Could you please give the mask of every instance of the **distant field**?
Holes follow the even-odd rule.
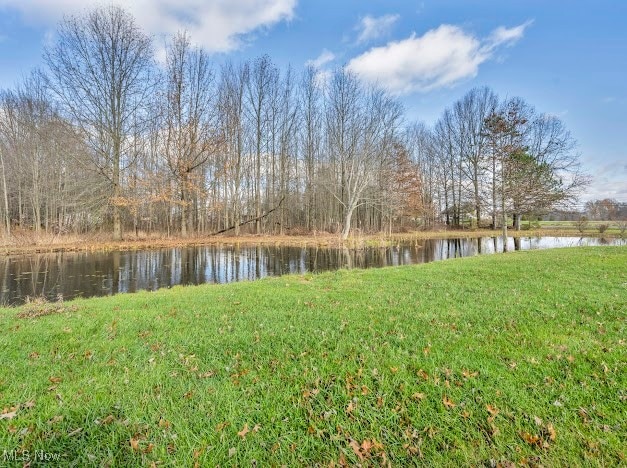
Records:
[[[582,227],[584,233],[598,234],[601,228],[605,234],[615,234],[626,233],[627,229],[627,221],[588,221],[582,226],[578,221],[540,221],[539,224],[542,229],[571,229],[579,232],[580,227]],[[523,222],[523,225],[528,225],[528,222]]]
[[[37,454],[58,457],[58,464],[80,466],[178,466],[325,465],[471,465],[616,466],[625,463],[627,436],[627,329],[627,247],[592,247],[520,252],[437,262],[424,265],[273,278],[247,283],[187,287],[55,304],[33,303],[17,309],[0,309],[2,371],[0,375],[0,456],[23,459],[8,466],[21,466],[27,456],[35,467]]]

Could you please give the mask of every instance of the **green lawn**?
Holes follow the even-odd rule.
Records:
[[[595,247],[523,252],[453,260],[415,266],[272,278],[249,283],[187,287],[71,302],[61,305],[31,304],[19,309],[0,309],[0,457],[22,453],[36,467],[42,454],[62,457],[61,464],[80,466],[187,466],[198,465],[249,466],[254,462],[274,466],[347,464],[440,465],[447,466],[522,463],[550,466],[612,466],[626,463],[627,429],[626,315],[627,309],[627,247]]]

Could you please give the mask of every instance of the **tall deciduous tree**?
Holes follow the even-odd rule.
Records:
[[[83,16],[67,16],[59,26],[55,42],[45,50],[44,57],[51,73],[50,85],[66,113],[80,129],[83,137],[91,149],[94,165],[109,184],[114,239],[122,239],[121,207],[124,206],[121,174],[132,162],[136,156],[136,147],[132,137],[148,118],[144,109],[151,96],[151,73],[153,58],[151,39],[137,26],[133,17],[122,8],[115,6],[97,8]]]
[[[167,165],[176,182],[180,199],[181,217],[181,233],[184,238],[194,228],[189,215],[193,192],[203,188],[203,179],[194,178],[196,170],[206,162],[217,146],[217,134],[215,126],[213,75],[210,68],[207,54],[201,49],[192,47],[187,33],[178,33],[174,37],[167,51],[166,60],[166,71],[164,148]]]

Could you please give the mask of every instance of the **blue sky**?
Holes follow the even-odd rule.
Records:
[[[415,1],[403,0],[350,1],[308,0],[137,0],[122,3],[136,16],[139,23],[161,43],[163,35],[187,28],[194,40],[212,52],[218,63],[226,58],[245,59],[267,53],[278,65],[299,68],[311,62],[323,71],[346,65],[367,80],[383,83],[403,101],[409,118],[433,123],[445,108],[475,86],[489,85],[501,96],[520,96],[541,111],[559,116],[578,142],[584,169],[593,176],[593,183],[583,196],[583,200],[608,197],[627,202],[627,6],[626,0],[569,1],[511,0],[506,1],[450,0]],[[55,25],[63,14],[81,12],[86,5],[101,3],[95,0],[0,0],[0,87],[10,87],[33,67],[40,66],[43,46],[54,34]]]

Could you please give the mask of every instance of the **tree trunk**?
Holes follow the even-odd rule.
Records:
[[[11,233],[10,216],[9,210],[8,195],[6,177],[4,159],[1,151],[0,154],[0,160],[2,172],[3,191],[4,211],[5,231],[7,236],[10,236]]]
[[[516,214],[513,214],[513,229],[517,231],[520,231],[521,227],[521,216],[522,215],[514,213]]]
[[[119,142],[115,146],[114,152],[113,173],[113,179],[112,183],[113,187],[113,211],[112,215],[113,221],[113,240],[117,241],[122,239],[121,215],[119,206],[121,193],[120,182],[120,169],[119,165],[120,161]]]
[[[185,173],[181,181],[181,185],[180,189],[181,197],[181,237],[187,237],[188,233],[188,204],[189,202],[187,194],[187,178]]]
[[[502,216],[502,228],[503,248],[503,252],[507,252],[508,250],[507,239],[507,216],[505,208],[505,198],[503,194],[502,197],[501,202]]]
[[[352,215],[353,215],[354,207],[352,206],[348,206],[344,211],[345,214],[344,219],[344,224],[343,229],[341,235],[341,239],[345,241],[348,237],[350,232]]]

